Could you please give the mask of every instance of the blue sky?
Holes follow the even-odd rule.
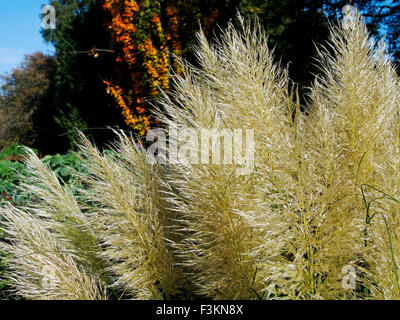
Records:
[[[22,62],[24,55],[32,53],[36,51],[41,51],[45,53],[53,53],[52,46],[45,44],[41,37],[40,31],[41,27],[41,17],[40,19],[42,5],[48,4],[49,0],[0,0],[0,74],[10,71]]]

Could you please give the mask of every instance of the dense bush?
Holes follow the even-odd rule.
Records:
[[[238,165],[210,165],[168,160],[167,165],[149,163],[145,150],[120,132],[113,153],[102,153],[82,135],[80,149],[85,170],[79,177],[85,187],[76,193],[62,184],[52,170],[31,151],[26,163],[30,175],[21,186],[36,198],[21,208],[6,205],[1,211],[5,219],[6,241],[0,246],[9,256],[9,272],[13,275],[12,284],[19,294],[29,299],[103,299],[116,297],[139,299],[157,299],[206,297],[213,299],[398,299],[400,295],[398,268],[400,254],[399,213],[400,204],[399,155],[400,151],[399,80],[389,56],[382,44],[377,45],[369,36],[362,19],[350,6],[340,27],[332,27],[329,48],[320,50],[319,62],[324,75],[316,78],[310,96],[309,114],[305,115],[299,112],[298,96],[290,90],[288,72],[275,64],[264,33],[258,25],[253,28],[243,23],[240,33],[230,24],[220,40],[211,45],[201,31],[196,52],[200,68],[182,63],[183,76],[175,77],[175,92],[160,99],[157,114],[165,127],[177,129],[254,129],[255,162],[246,164],[250,174],[243,175]],[[347,276],[356,277],[355,286],[346,286],[343,280]],[[185,140],[174,141],[172,135],[169,141],[181,147],[188,147]],[[190,152],[199,152],[193,144]]]
[[[0,192],[2,196],[2,201],[8,201],[16,205],[23,205],[24,201],[23,195],[24,194],[17,192],[17,186],[19,183],[20,175],[25,175],[29,174],[25,170],[25,166],[22,162],[23,156],[23,150],[22,146],[17,144],[12,145],[3,149],[0,154]]]

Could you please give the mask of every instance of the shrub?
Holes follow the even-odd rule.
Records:
[[[23,158],[23,153],[22,146],[17,144],[13,144],[8,147],[3,149],[0,153],[0,192],[2,196],[2,201],[9,201],[17,205],[23,205],[23,193],[17,192],[17,186],[20,179],[20,175],[28,174],[25,170],[25,165],[21,161]]]
[[[202,297],[218,299],[308,299],[399,298],[398,259],[400,253],[398,212],[399,200],[399,81],[387,52],[371,39],[360,15],[347,7],[346,19],[337,27],[332,27],[329,49],[321,49],[319,61],[325,76],[316,78],[310,94],[310,107],[307,115],[301,113],[297,94],[290,90],[287,70],[275,65],[263,31],[256,22],[254,27],[241,21],[240,32],[230,25],[220,40],[211,45],[201,31],[198,36],[199,44],[195,51],[199,61],[199,69],[182,62],[182,75],[174,78],[175,91],[170,95],[164,94],[156,110],[160,122],[170,129],[253,129],[255,160],[246,175],[234,165],[209,165],[167,160],[167,165],[151,164],[143,147],[136,145],[131,137],[119,132],[112,153],[100,152],[82,135],[80,149],[85,170],[80,177],[85,186],[78,201],[71,190],[58,180],[54,173],[30,151],[27,166],[31,176],[22,187],[36,196],[37,201],[28,203],[23,210],[8,206],[4,207],[6,241],[1,244],[3,250],[11,255],[9,266],[13,285],[25,298],[98,299],[113,297],[141,299],[154,299],[184,297]],[[187,142],[169,136],[170,142],[180,147],[188,147]],[[345,285],[346,276],[356,277],[355,287]],[[198,147],[193,145],[189,151],[198,152]],[[77,278],[76,289],[70,286]]]

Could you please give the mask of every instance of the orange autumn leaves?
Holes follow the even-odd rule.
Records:
[[[145,97],[154,97],[160,95],[160,90],[170,90],[170,68],[174,68],[176,73],[180,73],[179,67],[173,62],[172,55],[181,55],[181,43],[179,39],[179,23],[178,12],[175,1],[151,0],[143,0],[139,1],[129,0],[124,1],[118,0],[105,0],[103,8],[110,12],[112,18],[109,27],[114,45],[119,53],[116,60],[127,73],[112,81],[105,81],[108,93],[114,97],[118,105],[122,110],[122,114],[127,125],[142,135],[146,133],[156,121],[151,116],[145,102]],[[166,9],[161,3],[166,3]]]
[[[111,95],[115,98],[118,105],[122,110],[122,114],[127,124],[140,131],[142,136],[150,127],[150,117],[144,115],[146,109],[142,107],[143,103],[141,98],[137,98],[137,105],[136,110],[139,115],[133,115],[129,107],[122,96],[123,94],[122,90],[118,85],[113,85],[108,81],[104,81],[107,86],[107,93]]]

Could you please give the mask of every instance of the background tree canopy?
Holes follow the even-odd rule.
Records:
[[[60,136],[62,132],[53,119],[54,109],[53,100],[56,87],[55,77],[57,65],[55,57],[49,57],[38,52],[31,55],[26,56],[20,67],[15,69],[10,75],[2,76],[4,84],[1,88],[0,103],[0,146],[3,148],[8,145],[15,143],[28,145],[38,149],[45,153],[54,151],[54,145],[65,145],[67,141]]]

